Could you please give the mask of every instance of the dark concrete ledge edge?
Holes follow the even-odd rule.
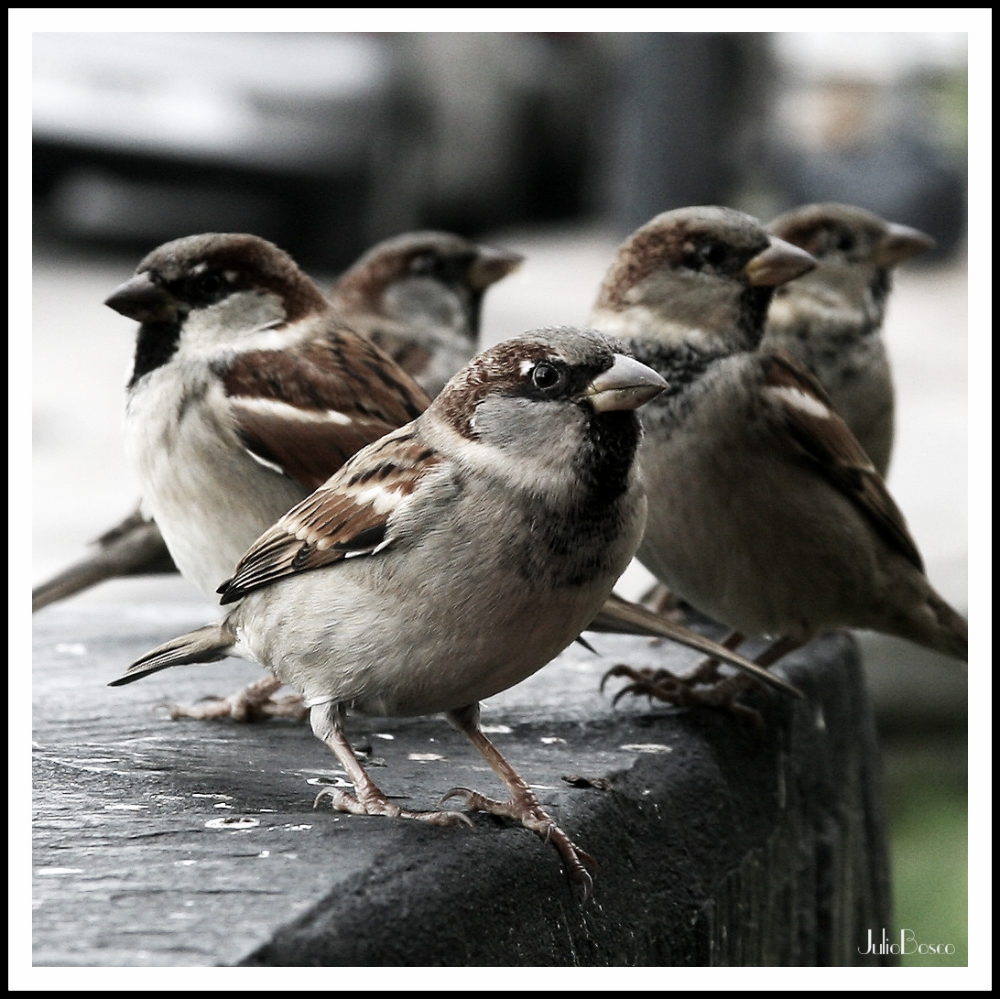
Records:
[[[335,966],[352,967],[843,966],[880,960],[858,954],[870,931],[891,923],[879,752],[856,646],[849,636],[829,635],[786,660],[779,669],[807,695],[800,701],[761,692],[745,698],[762,713],[763,727],[716,710],[655,707],[627,698],[616,709],[598,689],[604,670],[618,661],[688,670],[694,661],[679,649],[616,636],[593,636],[599,657],[576,647],[526,682],[485,704],[484,719],[501,751],[533,785],[560,825],[597,863],[593,897],[582,905],[551,847],[515,824],[478,814],[471,829],[348,816],[310,807],[316,784],[336,769],[330,754],[301,724],[171,723],[148,710],[166,696],[191,701],[211,687],[224,693],[257,675],[243,663],[171,671],[114,692],[104,686],[133,656],[170,634],[203,622],[200,608],[164,607],[55,607],[36,615],[34,678],[34,952],[38,966]],[[468,785],[496,795],[497,783],[470,746],[439,719],[356,719],[351,719],[349,735],[387,760],[372,772],[384,789],[426,809],[451,785]],[[227,815],[257,827],[216,833]],[[394,735],[383,754],[378,732]]]
[[[604,787],[563,788],[545,795],[563,826],[599,863],[592,900],[582,905],[558,867],[557,857],[524,831],[483,818],[473,833],[450,829],[445,850],[440,829],[411,828],[404,852],[387,852],[242,961],[243,965],[456,966],[530,966],[841,965],[866,963],[859,955],[869,927],[888,925],[890,913],[878,756],[851,641],[834,637],[815,644],[786,671],[808,694],[803,703],[757,698],[765,730],[712,710],[656,711],[585,725],[587,741],[641,746],[626,769],[579,775]],[[519,726],[518,743],[532,742],[532,733]]]

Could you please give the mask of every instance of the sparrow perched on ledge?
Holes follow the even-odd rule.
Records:
[[[127,441],[143,492],[145,543],[151,545],[149,515],[156,519],[179,570],[210,598],[254,540],[361,447],[414,418],[430,400],[402,369],[367,340],[342,323],[337,312],[286,253],[256,236],[208,233],[167,243],[141,261],[136,275],[113,293],[107,304],[138,322],[135,367],[128,388]],[[281,682],[270,674],[242,692],[190,706],[171,705],[171,717],[248,719],[273,715],[303,717],[306,710],[297,696],[272,699]],[[713,649],[741,669],[754,670],[754,665],[701,635],[616,599],[593,621],[593,629],[665,637],[710,655]]]
[[[818,261],[815,269],[776,290],[768,314],[763,349],[783,349],[812,371],[823,387],[882,477],[887,476],[894,435],[894,391],[886,345],[881,332],[892,281],[892,268],[934,246],[934,239],[915,229],[886,221],[872,213],[854,206],[833,203],[804,205],[781,214],[768,225],[769,232],[809,252]]]
[[[431,397],[436,396],[447,382],[478,350],[482,301],[488,288],[520,267],[522,255],[480,245],[455,234],[434,231],[409,233],[382,241],[366,253],[336,281],[330,293],[331,303],[356,331],[364,334],[422,385]]]
[[[588,857],[553,821],[528,786],[480,729],[478,702],[523,680],[555,657],[597,616],[640,541],[647,505],[635,466],[640,430],[635,410],[665,388],[663,379],[644,365],[619,353],[613,340],[589,331],[550,328],[505,341],[476,356],[418,418],[363,449],[311,495],[290,510],[251,546],[221,588],[223,605],[234,604],[224,620],[166,643],[139,659],[113,686],[170,666],[214,661],[232,655],[255,661],[303,693],[314,733],[330,747],[354,784],[354,795],[332,789],[321,792],[339,812],[419,819],[439,825],[466,821],[460,812],[403,810],[385,798],[353,752],[342,728],[348,707],[369,713],[406,716],[443,712],[471,741],[506,785],[511,800],[496,802],[471,789],[453,788],[443,798],[462,797],[469,808],[514,818],[557,848],[571,879],[589,893]],[[243,306],[256,315],[267,307],[267,298]]]
[[[432,395],[476,352],[483,298],[489,286],[519,267],[521,255],[480,246],[457,235],[440,232],[416,232],[390,238],[372,247],[336,282],[330,296],[336,316],[330,320],[340,332],[345,324],[377,344]],[[141,506],[96,540],[86,555],[32,590],[33,611],[117,576],[170,571],[176,567],[156,523]],[[314,391],[323,393],[325,374],[337,379],[343,359],[335,352],[324,355],[314,353],[310,363],[324,378],[317,378]],[[225,569],[225,575],[252,540],[283,511],[276,511],[270,519],[256,518],[254,532],[244,532],[243,543]],[[298,490],[297,499],[338,467],[340,459]],[[296,328],[284,326],[291,351],[296,349]],[[358,371],[359,390],[370,374]],[[132,310],[128,302],[118,302],[120,309]],[[412,414],[407,411],[399,414],[407,420]],[[376,439],[379,432],[361,442]]]
[[[141,511],[131,517],[132,554],[158,553],[157,534],[183,576],[215,602],[217,588],[255,538],[361,448],[418,415],[430,399],[410,377],[364,337],[347,327],[316,285],[283,250],[253,235],[204,233],[163,244],[139,263],[135,276],[113,292],[106,304],[138,323],[133,372],[128,383],[125,429],[126,448],[138,476],[143,499]],[[270,681],[225,701],[215,709],[240,717],[269,711],[303,713],[300,705],[269,700],[279,685]],[[118,538],[112,546],[120,552],[126,538]]]
[[[777,638],[755,661],[765,667],[824,630],[840,627],[871,629],[904,638],[960,659],[967,658],[967,623],[929,584],[916,545],[882,479],[816,379],[785,352],[758,350],[773,289],[811,269],[811,256],[770,234],[755,219],[730,209],[702,207],[666,212],[639,229],[621,246],[605,278],[590,320],[592,326],[625,340],[636,357],[662,374],[669,387],[641,411],[645,432],[639,457],[650,507],[638,558],[660,581],[700,611],[734,630],[724,645],[736,649],[744,636],[767,635]],[[672,700],[687,697],[671,676],[625,673],[641,691]]]
[[[425,392],[369,342],[345,325],[315,284],[277,247],[252,235],[207,234],[165,243],[142,260],[134,277],[114,291],[105,304],[139,323],[133,371],[127,387],[125,447],[140,482],[144,508],[154,518],[181,573],[206,594],[213,594],[252,540],[362,447],[419,414],[428,402]]]

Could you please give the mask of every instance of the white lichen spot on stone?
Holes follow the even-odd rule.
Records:
[[[620,746],[621,749],[626,751],[653,754],[663,754],[672,752],[672,747],[663,744],[647,743],[640,743],[638,744],[627,744]]]
[[[215,829],[225,829],[233,831],[241,831],[250,829],[260,825],[259,820],[250,816],[227,816],[210,820],[205,823],[206,828]]]

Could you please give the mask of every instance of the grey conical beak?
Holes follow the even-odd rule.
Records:
[[[917,229],[894,223],[887,225],[885,233],[879,241],[875,254],[875,262],[880,267],[893,267],[918,254],[928,251],[936,245],[934,239]]]
[[[744,271],[751,286],[777,287],[815,268],[817,263],[814,257],[806,251],[778,237],[771,236],[769,247],[755,256],[745,265]]]
[[[141,323],[168,322],[176,320],[178,312],[178,304],[173,295],[163,287],[155,283],[147,272],[142,272],[116,288],[106,300],[104,304],[126,317]]]
[[[592,380],[583,394],[597,412],[635,409],[647,402],[667,388],[667,382],[650,367],[626,355],[616,354],[614,364]]]

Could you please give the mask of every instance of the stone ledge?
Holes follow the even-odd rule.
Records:
[[[591,636],[598,657],[576,646],[534,677],[484,705],[483,717],[501,751],[533,785],[566,831],[599,862],[592,901],[582,907],[562,874],[556,852],[518,826],[475,815],[472,830],[345,816],[311,805],[319,781],[332,779],[336,762],[305,725],[169,722],[150,710],[159,702],[230,692],[259,675],[254,666],[233,662],[166,671],[127,688],[109,689],[104,684],[148,646],[208,619],[202,607],[183,603],[104,603],[81,600],[41,611],[34,619],[34,966],[228,966],[837,966],[881,963],[857,951],[891,919],[879,759],[872,716],[854,643],[844,635],[824,638],[787,660],[781,670],[807,694],[805,702],[760,695],[765,731],[719,712],[650,708],[644,700],[612,705],[597,689],[604,670],[618,661],[688,670],[695,661],[686,649],[615,636]],[[348,733],[383,761],[372,773],[387,792],[425,809],[454,784],[498,794],[498,784],[470,745],[441,719],[376,719],[354,716]]]

